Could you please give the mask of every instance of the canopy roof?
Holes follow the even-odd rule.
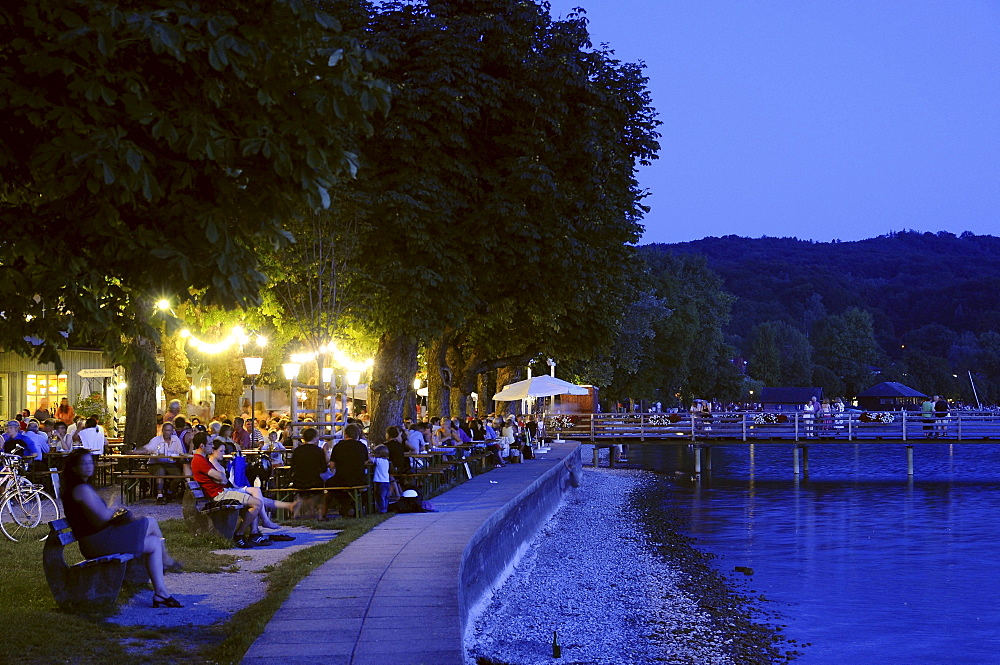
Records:
[[[918,397],[925,398],[929,396],[898,382],[883,382],[873,386],[866,390],[859,393],[857,397]]]
[[[502,390],[493,396],[493,401],[515,401],[530,398],[568,394],[573,395],[589,395],[588,389],[547,375],[541,375],[525,380],[506,385]]]

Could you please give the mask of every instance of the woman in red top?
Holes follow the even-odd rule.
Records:
[[[55,414],[56,419],[66,424],[67,427],[74,422],[75,412],[74,408],[69,403],[67,398],[63,397],[60,402]]]

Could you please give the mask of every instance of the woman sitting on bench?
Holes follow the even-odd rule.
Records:
[[[171,596],[164,584],[164,571],[176,572],[181,569],[181,565],[170,557],[157,522],[147,517],[131,519],[131,514],[126,510],[113,511],[101,498],[89,482],[94,473],[94,463],[91,451],[77,448],[67,456],[62,477],[62,500],[65,515],[84,557],[90,559],[113,554],[124,553],[142,557],[154,590],[153,607],[181,608],[181,604]]]

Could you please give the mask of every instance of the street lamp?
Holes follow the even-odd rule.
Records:
[[[253,444],[253,434],[255,427],[255,390],[257,378],[261,372],[263,357],[257,357],[249,356],[243,358],[247,375],[251,376],[251,396],[250,419],[250,437],[251,447]]]
[[[298,376],[301,367],[300,363],[292,362],[282,364],[283,371],[285,379],[289,381],[290,418],[292,422],[297,422],[297,397],[293,389],[293,385]]]
[[[347,384],[351,387],[352,411],[352,415],[356,415],[357,411],[355,401],[355,388],[360,382],[361,372],[356,370],[348,370],[345,374]]]

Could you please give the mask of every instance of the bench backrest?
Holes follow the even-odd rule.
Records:
[[[187,484],[196,503],[206,501],[207,498],[201,485],[196,480],[189,480]]]
[[[58,519],[49,522],[50,530],[50,536],[55,535],[63,547],[77,541],[66,519]]]

